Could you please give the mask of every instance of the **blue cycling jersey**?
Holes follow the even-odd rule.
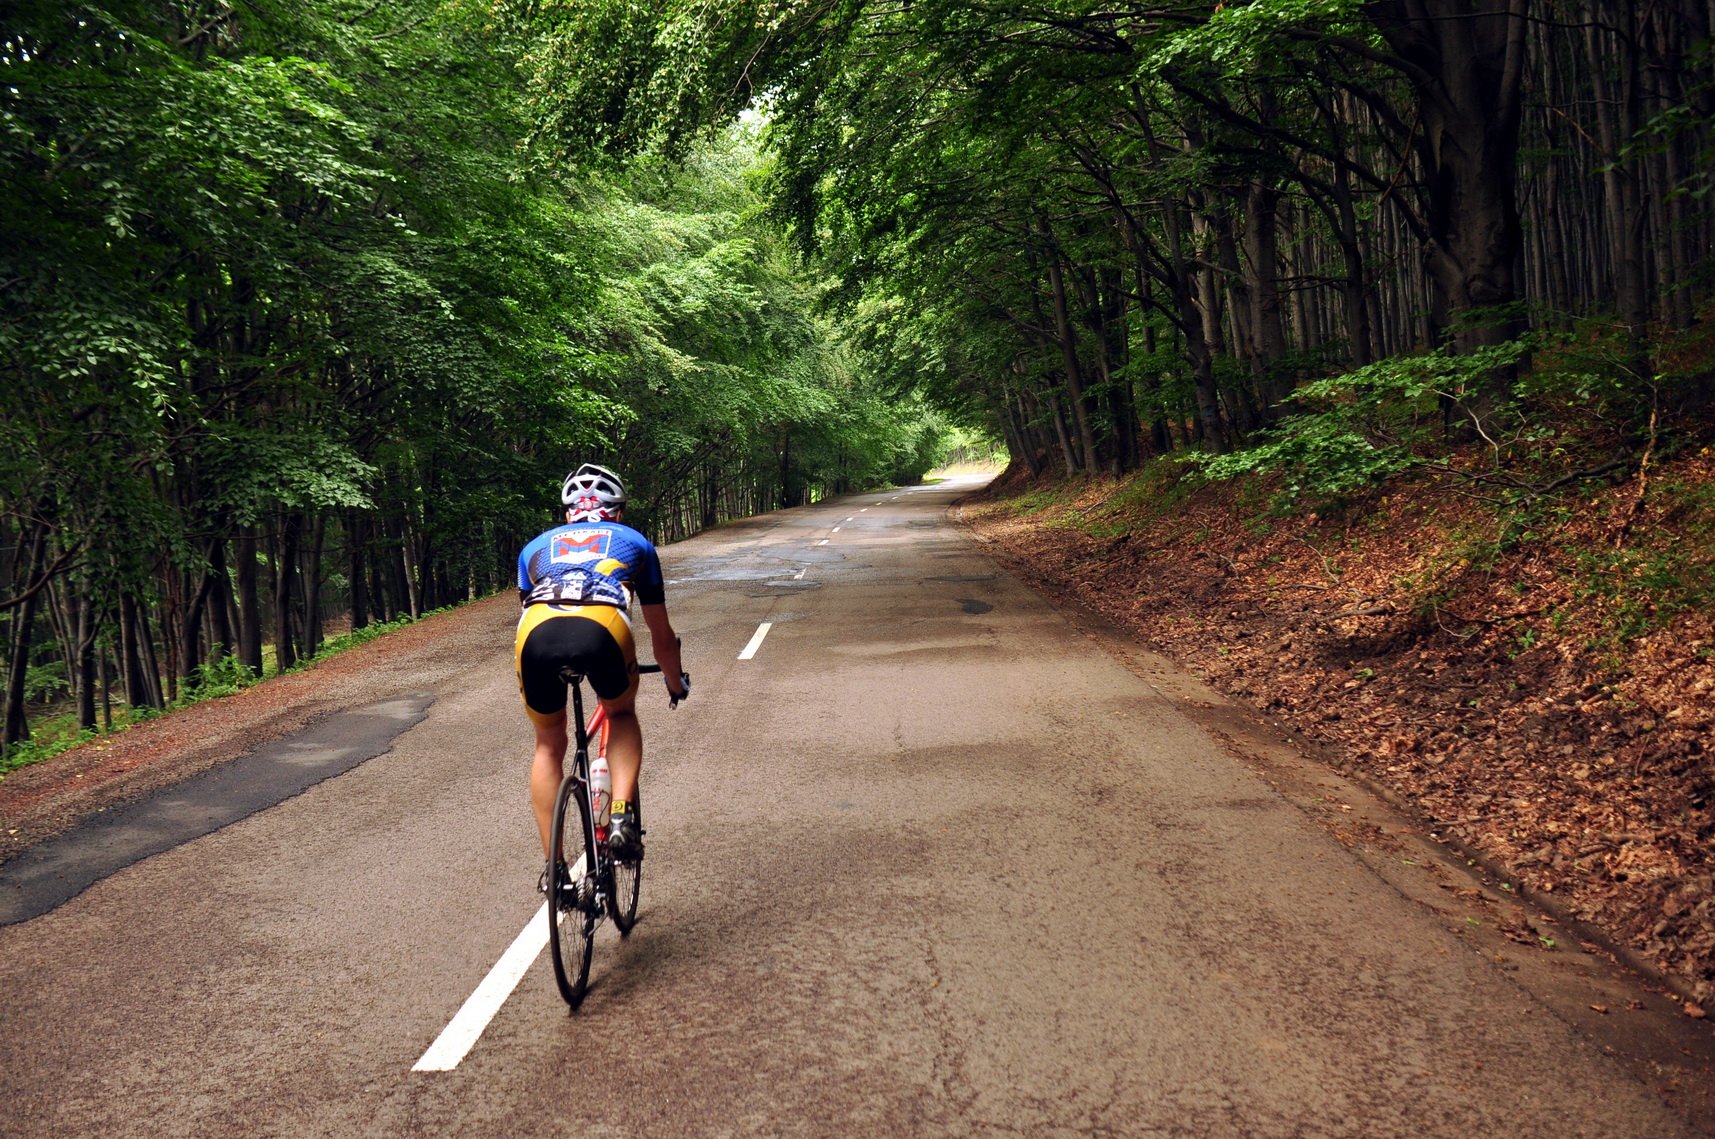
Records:
[[[655,547],[638,531],[615,521],[573,523],[557,527],[537,536],[521,550],[518,562],[518,586],[526,604],[542,602],[628,606],[625,585],[629,585],[643,605],[664,603],[664,581]]]

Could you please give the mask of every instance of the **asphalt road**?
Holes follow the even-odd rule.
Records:
[[[670,715],[661,690],[645,688],[647,861],[640,922],[628,942],[603,929],[583,1010],[568,1016],[542,952],[446,1070],[414,1070],[537,912],[539,855],[524,792],[529,739],[511,675],[511,601],[491,600],[492,631],[389,750],[286,799],[123,868],[47,914],[0,929],[0,1133],[8,1135],[705,1135],[1664,1136],[1694,1133],[1643,1083],[1420,905],[1403,896],[1192,722],[1161,691],[1092,643],[943,517],[957,484],[855,497],[736,524],[665,550],[670,606],[696,683],[692,700]]]

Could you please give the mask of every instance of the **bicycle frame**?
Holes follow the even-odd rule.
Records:
[[[588,781],[589,741],[600,740],[596,754],[605,754],[608,735],[608,717],[606,707],[598,700],[595,712],[585,722],[582,695],[582,675],[571,673],[568,668],[560,673],[570,689],[570,721],[573,727],[574,774],[581,780],[586,798],[590,792]],[[639,665],[637,670],[640,675],[661,672],[660,665]],[[590,805],[593,819],[594,804],[591,800]]]
[[[582,676],[575,681],[568,679],[572,711],[571,722],[574,726],[573,776],[580,781],[583,794],[588,798],[591,793],[589,782],[590,741],[595,740],[598,745],[595,754],[604,754],[607,742],[608,717],[606,708],[598,702],[595,712],[585,721],[582,697]],[[593,799],[589,801],[593,820],[595,805]],[[592,849],[594,836],[586,836],[592,840]]]

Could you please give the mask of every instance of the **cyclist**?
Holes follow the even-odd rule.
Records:
[[[618,861],[632,861],[641,856],[643,831],[635,804],[643,737],[634,709],[639,677],[629,613],[630,593],[636,592],[669,693],[675,701],[689,695],[682,676],[679,645],[666,611],[663,578],[655,548],[640,532],[622,523],[627,494],[619,477],[604,467],[586,463],[567,476],[561,489],[567,523],[544,532],[521,549],[518,564],[518,585],[523,609],[516,633],[515,654],[521,694],[535,731],[535,749],[530,778],[531,799],[545,854],[549,857],[551,817],[568,744],[567,691],[559,670],[568,664],[588,678],[609,717],[608,753],[613,795],[608,847]]]

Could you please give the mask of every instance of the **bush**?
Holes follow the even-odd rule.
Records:
[[[47,703],[70,692],[66,677],[64,661],[56,660],[43,665],[32,665],[27,668],[25,683],[25,701],[31,703]]]

